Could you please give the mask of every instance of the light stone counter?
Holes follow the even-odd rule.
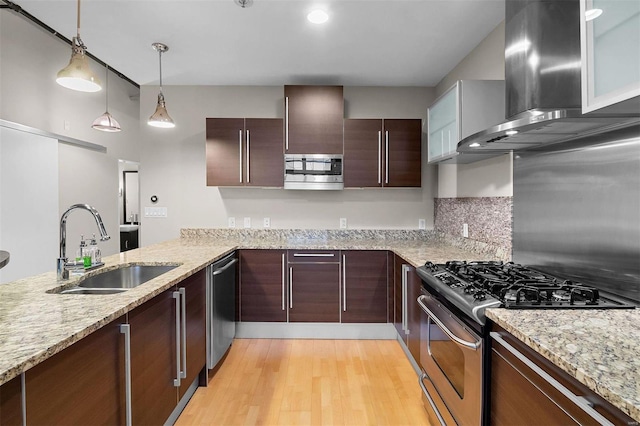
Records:
[[[485,312],[489,318],[566,372],[640,423],[640,309],[625,310],[524,310],[490,309]]]
[[[122,293],[107,295],[60,295],[46,292],[75,285],[80,278],[74,277],[67,281],[58,282],[53,271],[0,286],[0,384],[4,383],[121,316],[232,251],[239,248],[254,249],[360,249],[391,250],[415,266],[421,265],[426,261],[442,262],[453,259],[496,259],[496,254],[486,249],[484,253],[472,252],[466,248],[457,248],[428,231],[343,231],[339,232],[311,231],[230,232],[215,230],[182,230],[182,238],[106,257],[104,267],[86,274],[94,274],[126,264],[174,264],[180,266],[140,286]]]

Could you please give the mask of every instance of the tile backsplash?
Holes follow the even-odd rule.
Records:
[[[476,241],[497,247],[509,254],[512,252],[512,209],[513,201],[512,197],[475,197],[471,198],[435,198],[435,212],[434,231],[456,239],[463,237],[464,224],[468,225],[468,239]]]

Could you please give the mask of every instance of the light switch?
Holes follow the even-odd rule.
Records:
[[[463,226],[463,237],[468,238],[469,236],[468,228],[468,224],[464,223]]]
[[[244,228],[251,228],[251,218],[249,217],[245,217],[244,220]]]

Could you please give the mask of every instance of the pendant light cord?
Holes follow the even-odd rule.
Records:
[[[162,62],[161,57],[162,53],[162,49],[158,49],[159,57],[159,75],[160,91],[161,95],[163,93],[162,82]]]
[[[78,0],[77,3],[77,36],[79,40],[80,38],[80,0]]]
[[[106,99],[106,110],[108,113],[109,90],[108,92],[109,67],[110,66],[106,65],[105,85]]]

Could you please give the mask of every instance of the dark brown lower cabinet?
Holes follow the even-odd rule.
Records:
[[[357,251],[342,251],[342,266],[343,270],[342,283],[341,323],[387,323],[388,294],[387,283],[387,251]]]
[[[181,379],[181,384],[178,396],[178,401],[183,397],[189,387],[202,371],[206,364],[206,270],[202,270],[178,284],[178,288],[185,288],[185,302],[186,338],[184,343],[186,344],[186,378]]]
[[[22,413],[21,376],[18,376],[0,386],[0,425],[17,426],[23,424],[22,419]]]
[[[413,266],[399,256],[395,256],[394,269],[395,312],[394,317],[394,324],[398,332],[404,341],[415,361],[419,363],[420,355],[420,309],[417,303],[417,299],[420,295],[421,281]]]
[[[503,329],[494,324],[492,328],[491,349],[491,380],[490,413],[491,425],[600,425],[602,417],[616,425],[628,425],[638,423],[540,355]],[[558,389],[558,385],[584,401],[594,409],[596,416],[601,415],[600,420],[589,414]],[[549,381],[548,376],[557,382],[555,386]]]
[[[340,322],[340,263],[335,263],[299,263],[289,264],[290,293],[289,302],[289,322]]]
[[[176,334],[176,309],[173,289],[164,292],[130,312],[129,321],[131,332],[131,364],[132,386],[132,417],[134,425],[139,424],[149,425],[156,424],[163,424],[172,412],[177,403],[176,388],[173,381],[177,379]]]
[[[25,374],[25,380],[27,417],[26,423],[31,425],[74,424],[109,425],[125,423],[125,388],[124,335],[120,333],[120,325],[125,323],[126,318],[122,317],[110,323],[29,370]],[[5,424],[4,405],[2,423]]]
[[[271,322],[287,322],[288,292],[286,269],[286,250],[241,250],[240,254],[239,317],[240,321]]]

